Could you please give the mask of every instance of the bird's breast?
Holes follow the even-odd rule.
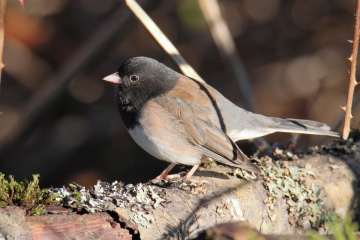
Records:
[[[159,145],[162,143],[158,143],[153,137],[149,136],[149,133],[146,133],[143,128],[139,125],[137,125],[131,129],[128,129],[128,131],[131,136],[138,145],[150,154],[155,157],[159,159],[163,159],[165,157],[164,156]]]
[[[179,163],[189,165],[193,165],[199,163],[202,155],[202,153],[197,149],[187,140],[184,125],[180,120],[178,120],[169,114],[170,113],[154,101],[150,101],[145,109],[144,108],[139,117],[137,124],[130,128],[126,128],[136,143],[151,155],[159,159],[174,163]]]

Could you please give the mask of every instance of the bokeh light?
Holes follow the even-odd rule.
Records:
[[[113,85],[102,81],[103,77],[115,72],[120,65],[129,58],[137,56],[146,56],[154,58],[174,69],[178,69],[136,18],[132,16],[118,31],[114,37],[98,48],[98,52],[79,65],[69,84],[62,84],[63,79],[74,66],[70,66],[71,60],[85,58],[94,44],[89,41],[98,37],[106,37],[111,26],[102,26],[110,19],[117,22],[129,11],[123,1],[109,0],[101,2],[94,0],[36,0],[26,1],[24,11],[17,0],[9,0],[6,15],[4,61],[6,65],[3,71],[0,96],[0,172],[14,175],[20,179],[39,173],[44,187],[65,185],[69,182],[78,181],[87,186],[95,185],[97,179],[112,181],[137,182],[146,181],[156,176],[166,167],[167,163],[156,160],[136,145],[127,132],[118,113]],[[345,106],[350,64],[347,59],[351,52],[351,44],[346,41],[352,38],[353,30],[355,2],[350,0],[223,0],[219,1],[223,16],[227,22],[249,79],[257,113],[276,117],[299,118],[321,121],[334,127],[341,124],[342,111],[339,106]],[[243,105],[234,81],[234,75],[228,63],[220,54],[214,43],[196,0],[180,0],[176,1],[151,1],[146,11],[203,79],[230,100],[239,106]],[[289,138],[287,134],[275,134],[265,137],[270,144],[280,141],[286,144]],[[311,144],[325,141],[315,137],[299,139],[299,148],[305,149]],[[360,106],[354,106],[352,128],[359,128]],[[16,126],[31,111],[35,112],[32,124],[25,126]],[[20,137],[11,142],[10,136],[22,127],[27,128]],[[49,86],[55,87],[55,82],[58,89],[50,94]],[[45,104],[38,106],[40,98],[46,98]],[[103,33],[95,37],[95,32],[102,27]],[[122,16],[112,16],[123,8]],[[359,86],[355,96],[360,92]]]

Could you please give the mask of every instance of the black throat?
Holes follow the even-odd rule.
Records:
[[[121,89],[121,86],[115,85],[116,91],[116,97],[118,101],[118,109],[120,113],[120,115],[127,129],[132,129],[137,125],[139,124],[139,120],[142,110],[146,104],[146,100],[145,102],[143,98],[137,98],[137,94],[135,94],[131,91],[128,90],[130,89]]]
[[[153,99],[157,97],[165,94],[174,88],[177,82],[178,74],[170,76],[172,77],[171,81],[168,74],[166,78],[160,78],[152,79],[148,81],[141,85],[133,86],[128,87],[124,85],[116,85],[116,97],[118,101],[118,108],[122,119],[127,129],[132,129],[139,124],[139,120],[144,109],[149,102]]]

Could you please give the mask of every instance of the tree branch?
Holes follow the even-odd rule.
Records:
[[[356,79],[356,69],[358,50],[359,42],[359,38],[360,16],[360,0],[357,0],[356,9],[355,21],[354,32],[354,36],[353,41],[349,41],[353,43],[353,46],[352,53],[349,59],[351,63],[350,76],[349,84],[348,95],[346,106],[341,108],[345,110],[344,126],[343,129],[343,139],[347,139],[350,131],[350,120],[353,118],[351,113],[353,97],[354,93],[354,89],[357,84]]]

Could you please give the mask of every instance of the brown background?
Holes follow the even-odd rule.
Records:
[[[8,0],[4,60],[5,66],[1,85],[0,100],[0,141],[2,150],[0,154],[0,172],[15,175],[16,179],[31,178],[31,174],[40,173],[42,187],[58,187],[73,182],[89,186],[95,184],[97,179],[108,181],[120,180],[133,183],[148,180],[158,175],[168,164],[153,158],[136,145],[126,131],[117,111],[113,86],[100,80],[105,76],[116,71],[120,64],[131,57],[143,55],[154,58],[177,70],[175,66],[142,26],[134,17],[100,53],[89,62],[77,75],[60,95],[37,119],[22,136],[10,145],[6,145],[16,123],[23,117],[22,113],[31,100],[49,80],[95,32],[98,27],[120,8],[127,9],[123,1],[109,0],[102,1],[90,0],[67,1],[61,0],[25,0],[25,11],[16,0]],[[256,112],[269,116],[299,118],[321,121],[335,127],[342,118],[342,110],[338,107],[345,105],[348,82],[348,73],[351,44],[346,41],[352,38],[353,30],[355,2],[348,0],[222,0],[221,4],[224,17],[229,25],[252,86]],[[175,1],[159,1],[150,7],[149,14],[179,50],[184,57],[207,82],[236,104],[242,106],[230,69],[218,52],[195,0],[179,0]],[[310,145],[324,142],[319,137],[302,137],[299,141],[299,147],[305,149]],[[290,135],[274,134],[266,138],[269,142],[280,141],[287,143]],[[359,127],[360,107],[354,107],[352,127]],[[245,142],[242,146],[245,152],[251,153]]]

